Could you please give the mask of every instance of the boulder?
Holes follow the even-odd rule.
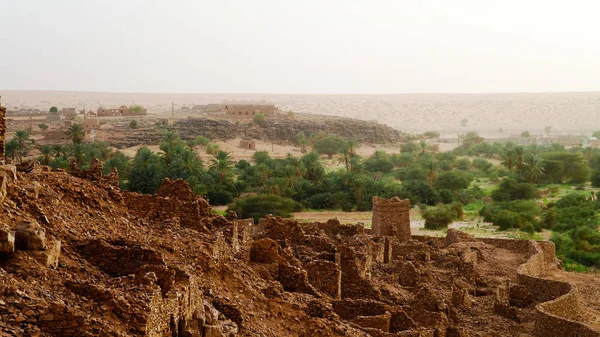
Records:
[[[7,193],[7,186],[9,178],[8,177],[5,172],[0,171],[0,204],[6,199]]]
[[[9,179],[9,182],[13,182],[17,180],[17,167],[14,165],[6,164],[8,165],[0,165],[0,175],[3,173],[5,173]]]
[[[54,240],[48,244],[47,250],[32,250],[26,252],[39,262],[47,267],[56,268],[58,267],[59,259],[61,251],[61,240]]]
[[[26,250],[44,250],[47,248],[46,243],[45,230],[36,222],[24,222],[16,225],[15,240],[15,244],[17,249]]]
[[[10,230],[9,229],[8,227],[4,226],[0,228],[0,253],[10,253],[14,252],[15,248],[15,239],[14,232]]]

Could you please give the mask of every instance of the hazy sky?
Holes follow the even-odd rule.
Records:
[[[565,91],[600,91],[600,1],[498,0],[231,0],[114,0],[0,0],[0,89],[35,89],[130,92],[259,93],[375,93]]]

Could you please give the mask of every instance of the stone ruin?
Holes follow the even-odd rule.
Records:
[[[5,123],[6,108],[1,106],[0,107],[0,165],[3,165],[5,162],[5,151],[6,131],[6,121]]]
[[[253,220],[213,215],[206,199],[196,196],[185,181],[165,179],[154,196],[119,190],[117,173],[103,176],[101,162],[94,162],[86,172],[73,164],[70,174],[37,166],[27,173],[4,171],[5,196],[0,195],[0,219],[9,221],[0,227],[0,336],[177,336],[181,337],[248,336],[288,336],[303,330],[299,336],[396,337],[446,336],[450,337],[526,335],[600,337],[600,333],[581,320],[585,310],[578,300],[578,293],[572,284],[546,278],[556,263],[553,243],[502,239],[477,239],[450,229],[445,239],[410,235],[409,200],[373,198],[373,228],[341,224],[334,219],[324,223],[302,223],[268,216],[255,225]],[[495,256],[501,252],[512,265],[495,268]],[[272,326],[275,320],[283,323],[281,328]],[[521,334],[526,325],[530,334]]]
[[[405,241],[410,240],[411,236],[410,221],[409,213],[410,209],[410,201],[407,199],[402,200],[397,197],[386,199],[374,196],[372,200],[373,209],[372,222],[372,231],[374,236],[388,236],[397,238],[400,241]]]

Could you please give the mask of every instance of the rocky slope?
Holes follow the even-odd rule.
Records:
[[[353,119],[341,118],[321,118],[310,120],[266,119],[260,126],[248,124],[248,121],[235,121],[204,118],[189,118],[176,121],[170,128],[178,133],[182,139],[192,139],[198,136],[202,136],[218,140],[227,140],[242,137],[279,142],[291,142],[298,133],[303,132],[307,138],[312,134],[318,134],[322,132],[356,140],[364,144],[397,144],[406,140],[406,135],[401,132],[386,125]],[[114,120],[110,122],[110,128],[106,130],[108,141],[116,147],[129,147],[139,145],[158,144],[162,136],[163,131],[155,127],[151,119],[140,120],[140,128],[136,130],[131,130],[128,125],[130,120]]]

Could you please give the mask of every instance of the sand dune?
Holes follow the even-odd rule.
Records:
[[[151,113],[171,111],[171,101],[177,106],[197,104],[217,103],[235,100],[266,100],[274,103],[284,110],[292,110],[297,112],[349,117],[368,120],[375,120],[406,132],[422,132],[428,130],[438,130],[445,136],[452,136],[459,132],[474,130],[491,137],[506,136],[528,130],[534,134],[542,134],[544,127],[551,126],[555,133],[589,133],[600,128],[600,92],[562,93],[514,93],[492,94],[409,94],[387,95],[323,95],[263,94],[167,94],[139,93],[106,93],[51,91],[20,91],[0,90],[3,104],[11,109],[25,107],[46,109],[50,106],[83,108],[95,110],[99,106],[114,107],[124,104],[139,104],[148,107]],[[461,126],[461,120],[466,120],[466,126]]]

